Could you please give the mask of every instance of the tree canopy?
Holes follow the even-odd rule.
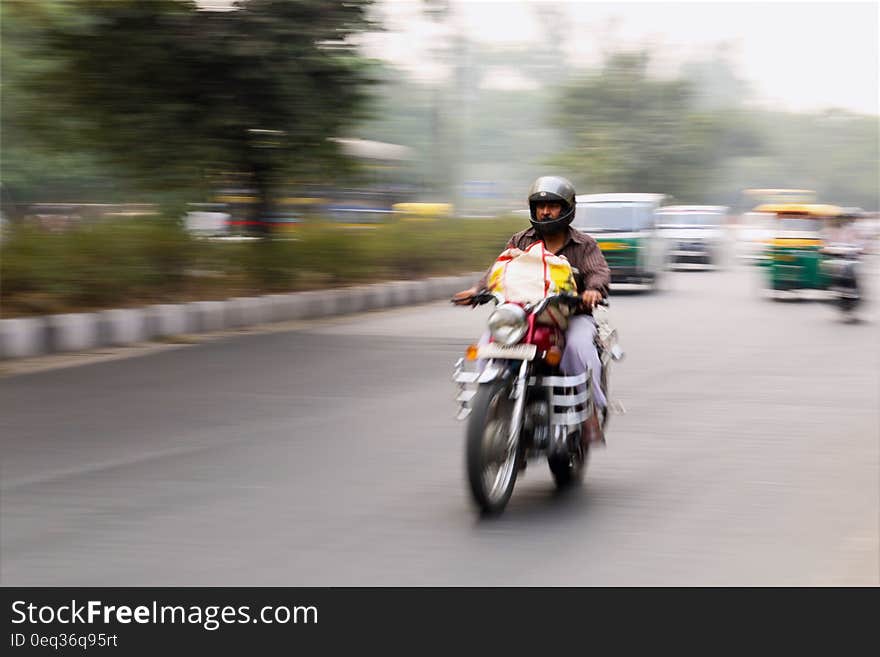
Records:
[[[734,203],[740,190],[750,187],[805,187],[817,190],[822,201],[878,208],[878,118],[837,111],[803,115],[750,108],[747,85],[738,79],[722,47],[712,57],[688,62],[677,77],[654,77],[650,53],[609,52],[603,66],[588,70],[575,70],[562,55],[562,44],[552,40],[534,47],[496,47],[460,35],[437,45],[435,55],[451,69],[445,82],[421,85],[386,63],[363,59],[355,51],[356,34],[381,28],[368,20],[369,0],[241,0],[235,11],[204,11],[191,0],[5,0],[0,4],[3,51],[2,70],[3,193],[33,201],[67,200],[87,188],[89,200],[151,200],[178,190],[190,201],[212,185],[214,174],[231,174],[269,200],[278,182],[305,177],[329,185],[345,184],[340,174],[346,162],[331,137],[353,136],[407,145],[418,155],[404,170],[406,181],[450,197],[466,181],[492,181],[509,198],[518,199],[534,176],[553,171],[571,177],[581,191],[639,191],[671,194],[681,202]],[[523,85],[493,84],[493,75],[513,72]],[[554,21],[542,10],[536,18]]]
[[[21,87],[39,117],[20,127],[40,132],[61,144],[73,142],[82,150],[96,150],[121,173],[128,173],[143,186],[155,189],[200,187],[208,183],[211,172],[241,172],[265,200],[282,176],[314,170],[319,163],[338,158],[336,147],[329,139],[358,118],[369,79],[349,37],[372,26],[365,12],[371,0],[352,0],[342,3],[315,0],[242,0],[233,11],[202,11],[192,0],[77,0],[35,3],[13,0],[7,4],[4,20],[26,26],[34,33],[26,51],[32,61],[43,62]],[[64,134],[47,118],[60,116],[73,130]]]
[[[696,90],[692,82],[685,78],[660,79],[649,75],[650,56],[646,52],[613,54],[600,70],[575,78],[563,87],[555,123],[565,135],[569,148],[553,161],[572,173],[581,190],[608,192],[650,192],[670,194],[680,199],[702,200],[711,184],[713,173],[727,157],[749,152],[757,147],[754,135],[737,120],[733,111],[698,109]]]

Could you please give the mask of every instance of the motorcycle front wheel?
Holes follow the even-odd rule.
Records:
[[[518,441],[511,441],[511,424],[515,400],[510,398],[513,382],[508,380],[481,384],[473,400],[472,409],[467,426],[466,443],[466,463],[467,477],[472,498],[481,511],[487,514],[496,514],[503,511],[513,491],[519,467],[520,453]]]

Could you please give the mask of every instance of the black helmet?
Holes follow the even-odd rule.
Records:
[[[559,233],[572,223],[575,213],[575,189],[571,182],[563,177],[555,176],[542,176],[535,180],[530,189],[528,197],[530,212],[530,223],[540,235]],[[559,217],[551,221],[539,221],[536,216],[536,206],[538,202],[554,202],[560,202],[563,207]]]

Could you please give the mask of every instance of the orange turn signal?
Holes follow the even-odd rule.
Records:
[[[551,346],[547,351],[545,356],[545,360],[549,365],[553,366],[557,366],[561,361],[562,356],[562,352],[559,347],[555,346]]]
[[[478,345],[472,344],[467,347],[465,354],[465,358],[469,361],[473,361],[477,360],[478,352]]]

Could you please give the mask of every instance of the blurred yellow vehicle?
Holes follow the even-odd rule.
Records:
[[[824,223],[842,215],[842,208],[834,205],[815,204],[783,203],[759,205],[754,211],[773,217],[773,236],[766,248],[764,264],[767,271],[769,289],[776,290],[827,289],[830,282],[822,267],[823,255],[821,251],[824,245],[822,231]]]
[[[767,253],[775,235],[775,218],[772,214],[759,212],[758,207],[774,204],[811,204],[816,202],[817,192],[811,189],[789,188],[750,188],[742,191],[742,205],[752,209],[741,215],[735,229],[737,244],[736,251],[738,257],[757,265],[766,265]]]
[[[432,221],[441,218],[447,218],[453,216],[453,208],[451,204],[447,203],[404,202],[392,205],[392,210],[399,215],[400,219],[406,221]]]

